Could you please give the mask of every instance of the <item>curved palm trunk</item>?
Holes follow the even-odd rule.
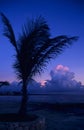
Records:
[[[22,97],[21,104],[19,112],[19,114],[25,116],[27,112],[27,102],[28,98],[27,91],[27,86],[26,82],[23,82],[22,91]]]

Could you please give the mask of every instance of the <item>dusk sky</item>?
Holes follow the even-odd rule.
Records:
[[[75,79],[82,82],[83,85],[84,83],[84,0],[0,0],[0,11],[4,13],[10,21],[14,30],[16,37],[17,38],[18,38],[20,31],[21,33],[22,25],[27,22],[28,19],[35,18],[40,15],[42,15],[46,20],[51,30],[50,29],[51,35],[52,37],[60,35],[77,36],[79,37],[78,41],[73,43],[73,45],[68,48],[65,49],[63,53],[58,56],[55,60],[51,60],[48,65],[46,71],[45,69],[41,76],[38,76],[38,75],[34,78],[38,81],[42,81],[50,78],[49,74],[56,66],[60,64],[60,65],[67,66],[70,70],[70,71],[75,73]],[[9,42],[3,35],[3,25],[0,17],[0,81],[5,80],[7,80],[11,82],[16,80],[16,77],[13,69],[12,66],[14,62],[14,56],[15,52],[14,49]]]

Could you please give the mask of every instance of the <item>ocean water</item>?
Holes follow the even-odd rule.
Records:
[[[37,94],[33,95],[29,95],[28,97],[28,101],[31,102],[42,102],[57,103],[84,103],[84,94],[82,93],[56,93],[52,94],[38,94],[40,95]],[[11,103],[9,102],[14,103],[20,103],[21,99],[21,96],[0,96],[0,102],[2,102],[2,103],[4,102]]]
[[[39,102],[43,102],[56,103],[84,103],[84,94],[75,94],[67,93],[69,94],[65,93],[55,93],[57,94],[43,95],[30,95],[29,97],[29,101]]]

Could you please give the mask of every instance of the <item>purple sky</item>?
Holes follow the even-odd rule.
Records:
[[[44,16],[48,23],[51,29],[51,31],[52,37],[57,35],[61,35],[63,34],[73,36],[79,36],[79,38],[78,42],[76,42],[69,48],[65,49],[63,53],[60,55],[59,55],[57,59],[53,60],[50,62],[49,63],[46,70],[44,70],[44,73],[39,77],[38,75],[34,78],[39,81],[48,79],[50,77],[49,74],[52,69],[59,64],[66,66],[68,66],[71,71],[75,73],[75,76],[76,80],[81,81],[84,85],[84,1],[82,0],[0,0],[0,11],[4,13],[9,19],[14,29],[17,38],[21,29],[22,25],[26,22],[27,19],[34,18],[40,15]],[[2,25],[1,18],[0,20],[0,65],[0,80],[5,80],[12,81],[16,80],[15,74],[13,68],[12,69],[12,65],[14,62],[14,51],[11,45],[7,39],[2,35],[3,26]]]

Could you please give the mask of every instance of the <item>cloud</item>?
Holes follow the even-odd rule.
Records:
[[[56,69],[51,70],[50,74],[51,78],[51,80],[47,80],[45,84],[45,89],[51,91],[76,91],[83,90],[84,87],[81,82],[76,81],[75,78],[75,73],[70,71],[70,70],[67,66],[59,65],[58,65],[54,68]]]
[[[13,94],[18,92],[21,93],[22,87],[22,83],[20,83],[13,81],[15,82],[13,82],[9,85],[8,86],[4,85],[1,87],[0,88],[0,93],[3,94]],[[41,85],[41,83],[39,83],[32,79],[32,81],[30,81],[27,87],[28,93],[38,93],[42,91],[41,88],[42,90]]]
[[[51,79],[49,80],[44,81],[40,83],[39,83],[34,80],[31,80],[29,83],[27,88],[29,93],[45,93],[58,92],[62,91],[60,92],[84,92],[84,87],[81,82],[76,81],[75,78],[75,73],[70,71],[69,67],[61,65],[57,65],[53,70],[52,69],[50,73]],[[2,86],[0,89],[0,93],[8,93],[21,92],[22,86],[22,84],[18,84],[17,82],[12,82],[10,86]]]
[[[55,69],[55,71],[69,71],[69,68],[66,66],[61,65],[57,65]]]

